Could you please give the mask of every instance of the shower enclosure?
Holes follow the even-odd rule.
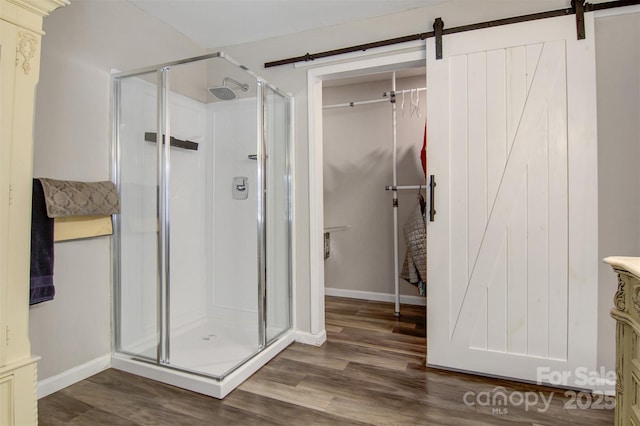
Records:
[[[291,125],[292,99],[221,52],[113,75],[114,175],[121,197],[121,213],[116,217],[114,245],[114,367],[220,398],[293,341],[292,321],[291,224]]]

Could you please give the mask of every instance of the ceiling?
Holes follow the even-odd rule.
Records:
[[[447,0],[127,0],[147,13],[163,21],[205,48],[214,48],[245,43],[334,25],[376,17],[440,3]]]

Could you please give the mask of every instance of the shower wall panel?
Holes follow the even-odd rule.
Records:
[[[210,297],[210,312],[211,318],[233,326],[245,326],[255,328],[258,320],[258,292],[257,288],[258,274],[256,259],[258,252],[256,216],[257,200],[257,161],[248,157],[257,153],[256,100],[251,98],[209,104],[210,129],[213,145],[210,174],[213,185],[213,199],[208,209],[213,219],[212,240],[213,260],[213,280]],[[242,200],[233,198],[233,181],[235,177],[248,177],[248,197]]]
[[[170,325],[172,336],[197,325],[206,319],[206,303],[207,287],[211,281],[207,276],[207,266],[209,258],[205,241],[207,223],[206,200],[208,196],[206,172],[210,165],[207,160],[209,140],[207,136],[206,113],[205,104],[174,92],[169,94],[170,104],[170,126],[171,136],[180,140],[186,140],[198,143],[198,149],[194,150],[172,147],[170,154],[170,309],[171,318]]]

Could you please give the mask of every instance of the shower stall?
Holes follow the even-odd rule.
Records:
[[[122,212],[115,217],[114,258],[114,352],[111,364],[116,368],[220,398],[224,396],[293,341],[292,306],[291,170],[292,98],[221,52],[113,75],[113,177],[119,188]]]

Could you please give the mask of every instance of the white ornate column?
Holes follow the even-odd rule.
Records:
[[[33,150],[33,126],[35,90],[39,77],[39,66],[43,19],[53,10],[70,2],[66,0],[0,0],[0,112],[0,211],[0,425],[28,425],[37,424],[37,383],[36,364],[39,359],[31,354],[29,338],[29,305],[31,202]]]

